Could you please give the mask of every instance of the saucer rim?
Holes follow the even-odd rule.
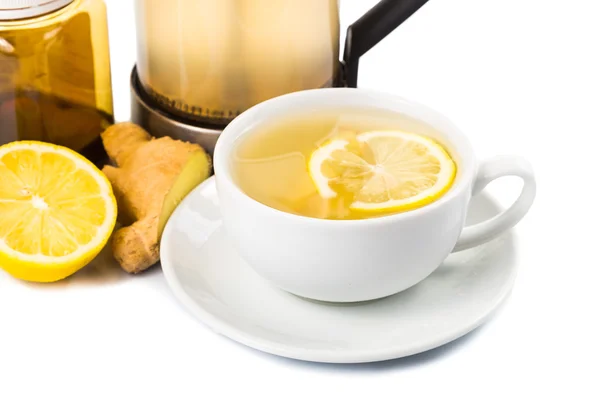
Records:
[[[168,238],[173,230],[177,219],[185,208],[184,206],[192,199],[197,192],[201,192],[211,185],[215,185],[215,179],[213,175],[196,187],[183,199],[166,224],[160,246],[160,262],[165,279],[173,294],[189,313],[213,331],[228,338],[244,345],[270,354],[298,360],[313,362],[342,364],[375,362],[401,358],[421,353],[447,344],[465,335],[479,327],[492,318],[510,296],[518,274],[518,266],[512,268],[510,275],[491,307],[485,313],[470,324],[462,326],[449,333],[445,332],[434,340],[430,340],[408,348],[404,346],[392,346],[388,348],[377,350],[333,350],[300,348],[272,342],[268,340],[244,331],[221,319],[206,310],[186,292],[176,275],[174,266],[171,262],[173,256]]]

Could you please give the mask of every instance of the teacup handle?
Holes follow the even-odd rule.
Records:
[[[515,176],[523,179],[523,188],[518,198],[509,208],[498,215],[480,223],[464,228],[453,252],[460,251],[483,244],[495,238],[518,223],[528,212],[534,200],[536,193],[536,183],[533,170],[529,162],[521,157],[511,156],[500,156],[483,162],[480,166],[472,190],[472,196],[477,195],[491,182],[496,179],[507,176]]]

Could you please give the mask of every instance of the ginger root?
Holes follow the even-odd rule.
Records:
[[[119,208],[119,222],[125,226],[114,233],[112,240],[112,250],[115,258],[124,270],[130,273],[138,273],[158,262],[160,237],[168,219],[180,201],[195,187],[209,176],[211,167],[209,157],[199,145],[175,140],[169,137],[153,138],[142,128],[132,123],[120,123],[110,127],[102,135],[103,144],[110,158],[117,164],[118,168],[108,165],[103,168],[104,173],[112,184]]]

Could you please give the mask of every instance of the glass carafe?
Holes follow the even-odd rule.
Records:
[[[334,86],[355,85],[358,58],[424,4],[428,0],[383,0],[348,29],[344,61],[349,65],[341,66],[339,57],[340,20],[337,0],[135,0],[137,36],[137,72],[142,89],[158,108],[189,121],[210,126],[222,127],[240,113],[253,105],[279,95],[300,90]]]

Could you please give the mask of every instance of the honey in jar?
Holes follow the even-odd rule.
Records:
[[[17,2],[6,0],[0,0],[0,145],[17,140],[38,140],[66,146],[81,153],[93,161],[100,163],[105,157],[99,134],[113,122],[113,111],[106,12],[103,0],[29,0]]]

